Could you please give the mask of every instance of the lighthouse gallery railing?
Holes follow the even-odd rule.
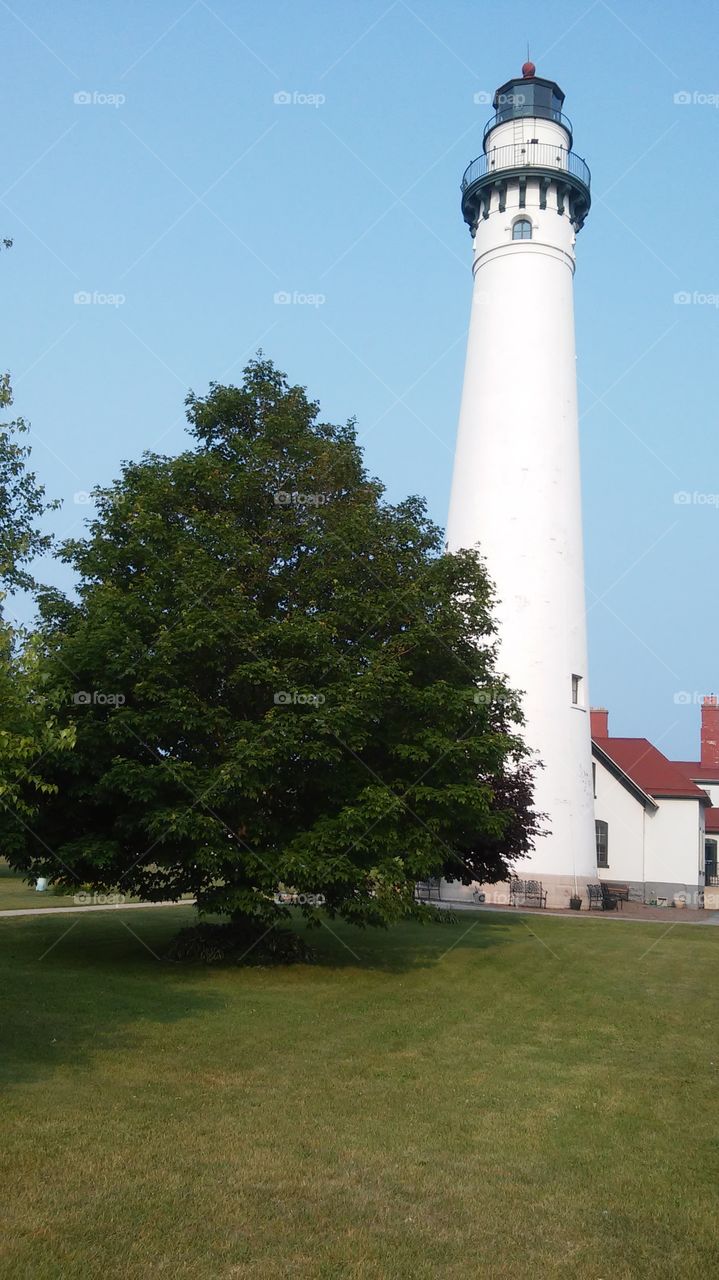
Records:
[[[537,168],[542,170],[553,169],[566,172],[580,181],[589,189],[591,175],[587,163],[572,151],[546,143],[514,143],[506,146],[495,148],[473,160],[467,168],[462,178],[461,189],[463,193],[477,181],[496,171]]]

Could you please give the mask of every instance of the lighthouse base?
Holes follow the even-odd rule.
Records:
[[[516,873],[519,879],[541,882],[542,892],[546,894],[546,909],[569,909],[571,898],[577,895],[582,899],[581,910],[588,910],[587,882],[598,883],[598,876],[543,874],[539,869],[525,870],[518,868]],[[476,883],[466,886],[457,881],[450,882],[442,879],[440,890],[441,901],[450,905],[454,903],[466,905],[477,903],[506,906],[510,904],[509,881],[482,884]]]

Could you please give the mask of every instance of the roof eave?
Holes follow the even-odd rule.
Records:
[[[646,809],[655,812],[659,807],[653,796],[643,790],[616,762],[612,757],[599,746],[595,739],[592,739],[592,751],[614,777],[643,804]]]

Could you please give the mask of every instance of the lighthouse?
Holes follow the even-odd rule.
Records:
[[[549,905],[562,906],[596,876],[582,534],[573,291],[576,239],[590,208],[590,174],[587,164],[574,152],[572,125],[563,112],[564,94],[555,82],[537,76],[534,64],[527,62],[520,78],[510,80],[494,94],[494,114],[484,130],[483,153],[468,166],[462,179],[462,212],[472,235],[473,294],[447,533],[448,549],[479,547],[497,592],[498,667],[521,694],[525,721],[521,734],[542,766],[535,775],[535,808],[545,815],[545,834],[536,839],[532,852],[512,868],[520,878],[541,879]]]

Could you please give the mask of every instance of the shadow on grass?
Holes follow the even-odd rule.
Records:
[[[133,1042],[133,1026],[146,1019],[158,1024],[170,1023],[219,1006],[221,1002],[209,987],[199,990],[197,977],[163,961],[162,954],[180,923],[192,917],[192,909],[142,911],[3,919],[0,931],[0,1081],[8,1084],[34,1080],[61,1065],[81,1066],[99,1052],[125,1047]]]
[[[323,916],[321,927],[310,930],[306,928],[298,912],[292,926],[302,933],[316,953],[316,965],[338,969],[358,968],[400,973],[435,965],[450,951],[470,949],[476,951],[497,947],[519,938],[524,931],[520,917],[490,917],[486,914],[463,912],[456,923],[424,923],[407,921],[386,929],[360,928]]]
[[[291,924],[311,945],[317,957],[313,964],[280,965],[258,971],[249,966],[172,963],[164,958],[173,936],[197,918],[193,908],[157,909],[18,918],[2,921],[0,936],[0,1080],[8,1084],[38,1080],[61,1067],[77,1068],[90,1063],[98,1053],[121,1051],[136,1043],[138,1027],[145,1021],[160,1025],[220,1011],[230,998],[246,998],[261,974],[314,976],[351,971],[397,973],[437,966],[447,953],[500,947],[524,934],[521,920],[464,915],[456,924],[420,924],[409,921],[387,930],[362,929],[327,919],[320,928],[308,930],[298,912]]]

